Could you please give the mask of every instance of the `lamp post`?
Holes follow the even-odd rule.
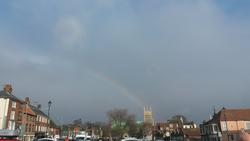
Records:
[[[49,136],[50,132],[50,110],[52,102],[50,100],[48,103],[48,127],[47,125],[48,129],[47,130]]]

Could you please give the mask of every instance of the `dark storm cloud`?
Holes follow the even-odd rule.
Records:
[[[231,16],[215,3],[202,1],[182,2],[171,1],[163,2],[105,1],[86,2],[78,1],[71,3],[64,2],[58,3],[44,1],[36,4],[31,1],[26,3],[7,3],[3,16],[10,16],[9,20],[4,21],[0,26],[1,33],[0,45],[1,83],[12,83],[16,95],[23,98],[28,95],[32,100],[44,104],[43,109],[46,110],[46,103],[50,98],[53,102],[52,115],[57,121],[67,122],[80,117],[89,120],[105,120],[105,112],[113,107],[126,108],[130,111],[137,114],[138,119],[142,119],[142,105],[152,105],[156,120],[164,120],[175,114],[184,114],[188,117],[199,122],[208,117],[214,105],[219,108],[223,106],[230,107],[249,107],[245,98],[250,90],[248,86],[250,81],[249,52],[249,32],[250,28],[248,19]],[[152,5],[157,6],[152,9]]]

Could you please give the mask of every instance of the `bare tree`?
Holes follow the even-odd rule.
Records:
[[[114,109],[109,111],[108,110],[107,115],[109,120],[110,126],[110,130],[112,134],[112,136],[122,138],[122,136],[126,133],[128,133],[133,136],[135,134],[136,130],[135,115],[129,114],[128,113],[127,109]]]
[[[127,120],[128,134],[131,136],[135,136],[133,137],[137,136],[138,129],[136,123],[135,119],[135,115],[128,115]]]
[[[114,123],[118,126],[122,126],[123,123],[126,122],[127,116],[128,116],[128,112],[127,109],[114,109],[107,112],[107,113],[109,120],[109,122]]]
[[[144,124],[143,122],[142,128],[142,132],[144,133],[142,133],[144,137],[152,134],[152,129],[153,127],[151,123],[149,123],[145,122]]]

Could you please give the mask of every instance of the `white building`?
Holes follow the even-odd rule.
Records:
[[[8,112],[9,102],[11,100],[4,98],[0,98],[0,129],[6,129],[7,127],[6,128],[7,116]]]

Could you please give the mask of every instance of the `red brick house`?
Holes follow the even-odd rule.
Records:
[[[23,101],[18,98],[12,94],[12,87],[10,84],[6,84],[8,85],[5,85],[3,90],[1,91],[0,92],[0,129],[4,129],[15,130],[21,126],[22,114],[22,107]]]
[[[36,120],[36,116],[37,116],[35,112],[33,111],[31,107],[29,98],[27,97],[26,96],[25,101],[23,105],[23,112],[22,121],[22,125],[25,125],[24,138],[25,141],[32,141],[34,139],[35,135]]]
[[[200,129],[198,128],[190,128],[186,129],[180,128],[181,129],[177,132],[173,134],[172,134],[171,138],[172,140],[185,141],[199,141],[201,140],[201,136]]]
[[[202,141],[238,141],[239,139],[239,131],[243,129],[248,132],[249,132],[250,128],[250,109],[230,109],[222,108],[218,113],[214,113],[213,117],[209,120],[208,121],[204,121],[203,124],[200,125],[201,129],[201,137]]]

